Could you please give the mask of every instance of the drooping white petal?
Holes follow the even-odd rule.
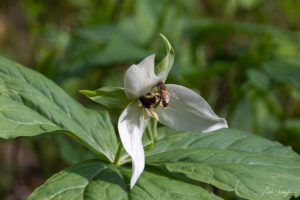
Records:
[[[161,73],[158,75],[155,74],[154,67],[154,63],[155,55],[153,54],[147,57],[137,65],[133,65],[126,71],[124,79],[124,87],[126,94],[129,99],[132,99],[140,97],[144,95],[149,92],[152,87],[164,78],[165,74],[166,73]]]
[[[215,130],[222,128],[228,128],[226,120],[217,116],[213,111],[209,105],[200,95],[193,91],[189,89],[179,85],[171,84],[166,84],[167,88],[171,91],[171,96],[169,104],[167,108],[165,109],[158,107],[157,112],[161,123],[169,127],[181,130],[207,132]]]
[[[131,189],[134,186],[138,178],[142,172],[144,168],[145,164],[145,159],[142,141],[142,135],[148,123],[148,119],[145,119],[143,113],[142,108],[138,107],[136,102],[132,102],[124,109],[119,118],[118,125],[119,134],[123,145],[128,154],[131,156],[133,169],[130,185]]]

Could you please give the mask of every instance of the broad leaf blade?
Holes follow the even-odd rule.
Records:
[[[182,199],[187,200],[197,200],[201,199],[210,200],[220,200],[222,199],[211,193],[205,190],[198,185],[194,185],[182,182],[162,175],[162,171],[158,171],[158,173],[148,172],[150,171],[144,171],[140,177],[137,183],[134,187],[129,193],[130,199],[134,200],[138,200],[142,199],[147,200],[155,200],[160,199],[171,200],[175,199],[182,200]],[[122,172],[127,179],[128,183],[131,175],[131,170],[125,169],[123,168]]]
[[[74,137],[84,144],[94,152],[100,156],[104,155],[108,160],[113,161],[117,146],[117,140],[107,112],[98,112],[86,109],[70,97],[57,85],[40,74],[4,58],[0,58],[0,137],[8,139],[23,136],[31,136],[48,132],[62,132]]]
[[[47,119],[42,117],[37,113],[34,112],[29,108],[19,103],[12,101],[9,97],[0,96],[0,137],[7,139],[14,138],[20,136],[33,136],[42,133],[46,132],[50,132],[58,130],[58,127],[53,123]]]
[[[88,199],[123,199],[127,199],[127,191],[126,186],[119,172],[114,168],[108,165],[106,165],[96,160],[85,162],[78,165],[75,165],[60,172],[54,175],[38,188],[29,196],[29,200],[52,199],[52,200],[65,199],[79,200]]]
[[[157,166],[166,170],[175,175],[183,174],[192,179],[211,184],[224,190],[231,191],[235,191],[237,195],[249,199],[273,199],[290,199],[291,196],[299,196],[300,192],[300,157],[289,148],[284,147],[276,142],[272,142],[262,138],[242,132],[226,129],[207,134],[202,134],[183,132],[172,133],[171,129],[161,129],[159,133],[168,132],[163,139],[158,142],[156,148],[148,154],[146,163],[152,165]]]
[[[130,190],[128,185],[131,174],[131,170],[124,167],[118,169],[111,165],[105,164],[96,160],[91,160],[73,166],[64,170],[53,176],[31,194],[29,200],[49,199],[58,200],[58,199],[91,200],[105,199],[112,200],[118,199],[123,200],[138,200],[142,199],[147,200],[166,199],[186,199],[191,200],[196,199],[219,200],[220,198],[198,186],[193,185],[169,178],[162,175],[158,175],[152,172],[145,171],[142,175],[134,188]]]

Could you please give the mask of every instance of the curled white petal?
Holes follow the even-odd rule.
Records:
[[[165,74],[163,73],[158,74],[160,75],[156,75],[154,69],[154,63],[155,55],[153,54],[147,57],[137,65],[133,65],[126,71],[124,79],[124,86],[125,92],[128,98],[131,99],[137,98],[144,95],[149,92],[152,87],[164,78]]]
[[[142,108],[138,107],[136,102],[132,102],[124,109],[119,118],[118,125],[119,134],[124,148],[131,157],[132,161],[133,170],[130,185],[131,189],[134,186],[138,178],[141,174],[144,169],[145,163],[145,159],[142,141],[142,135],[148,123],[148,120],[144,118]]]
[[[161,123],[169,127],[181,130],[207,132],[215,130],[222,128],[228,128],[226,120],[217,116],[206,101],[197,93],[189,89],[179,85],[171,84],[166,84],[167,88],[171,91],[171,96],[170,101],[168,107],[165,109],[161,108],[157,108],[157,112]],[[173,97],[172,96],[174,92]]]

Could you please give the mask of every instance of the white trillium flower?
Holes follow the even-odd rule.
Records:
[[[144,106],[140,99],[149,95],[161,103],[161,96],[157,95],[153,96],[153,87],[155,89],[158,83],[162,83],[166,75],[163,72],[158,75],[155,74],[154,67],[154,60],[155,56],[154,54],[147,57],[137,65],[133,65],[126,71],[124,79],[124,87],[127,97],[132,101],[124,110],[119,117],[118,128],[121,140],[124,147],[128,154],[131,156],[133,168],[133,173],[131,178],[130,187],[133,187],[144,169],[145,161],[144,151],[142,141],[142,136],[145,129],[148,124],[150,117],[153,117],[161,123],[171,128],[188,131],[208,132],[222,128],[228,128],[226,120],[217,116],[206,101],[199,95],[195,92],[182,86],[174,84],[166,84],[165,86],[170,93],[174,93],[174,97],[170,97],[167,107],[156,105],[149,109]]]

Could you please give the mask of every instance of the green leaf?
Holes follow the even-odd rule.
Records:
[[[58,147],[59,152],[61,157],[65,163],[70,164],[75,164],[85,160],[94,159],[96,158],[95,154],[94,154],[90,151],[89,150],[78,145],[78,143],[70,139],[63,135],[55,137]]]
[[[199,186],[193,185],[169,178],[165,176],[145,171],[142,175],[134,188],[130,190],[127,184],[131,175],[131,170],[124,167],[118,168],[101,162],[96,160],[91,160],[75,165],[60,172],[54,175],[38,188],[29,196],[29,200],[36,200],[51,199],[55,200],[62,199],[83,200],[87,199],[92,200],[105,199],[109,199],[113,200],[117,199],[128,200],[126,199],[137,200],[143,199],[146,200],[153,200],[160,199],[164,200],[173,199],[184,199],[188,200],[199,199],[216,200],[220,198],[203,189]]]
[[[175,131],[168,129],[160,129],[159,133],[163,138],[156,144],[156,148],[152,151],[148,152],[146,163],[163,169],[171,173],[179,179],[183,175],[191,179],[211,184],[221,189],[228,191],[234,191],[238,196],[249,199],[258,200],[265,199],[263,200],[289,199],[293,196],[297,197],[300,193],[300,157],[288,147],[285,147],[276,142],[269,141],[265,139],[246,133],[229,129],[225,129],[205,134]]]
[[[166,37],[162,34],[160,34],[164,42],[166,50],[166,55],[162,60],[156,67],[156,72],[157,74],[161,72],[167,73],[166,74],[164,82],[167,78],[167,74],[168,75],[173,65],[175,57],[175,53],[174,50]]]
[[[129,103],[125,93],[124,88],[118,87],[106,86],[93,91],[87,90],[80,90],[79,92],[83,94],[95,102],[99,103],[107,107],[112,108],[125,108]]]
[[[276,62],[271,61],[264,64],[264,69],[266,70],[270,77],[279,82],[286,83],[284,84],[289,84],[293,86],[297,89],[300,90],[300,65],[286,62],[280,62],[278,61]]]
[[[129,195],[129,199],[136,200],[144,199],[145,200],[155,200],[159,199],[170,200],[176,199],[180,200],[184,199],[189,200],[194,200],[204,199],[209,200],[213,199],[220,200],[220,198],[202,188],[198,185],[194,185],[187,183],[182,182],[165,176],[162,171],[152,172],[146,169],[139,178],[138,182],[130,192]],[[128,183],[131,176],[131,170],[124,168],[120,168],[125,177]]]
[[[109,165],[107,165],[95,160],[91,160],[93,161],[84,162],[66,169],[54,175],[38,188],[29,196],[29,200],[37,200],[50,199],[54,200],[63,199],[67,200],[68,199],[76,200],[85,199],[127,199],[127,191],[126,186],[123,180],[121,174],[117,170],[117,169]]]
[[[117,146],[117,141],[114,130],[107,112],[89,110],[83,107],[66,94],[60,87],[40,74],[22,66],[16,63],[0,57],[0,137],[7,139],[23,136],[32,136],[48,132],[65,133],[78,140],[89,148],[100,157],[113,161]]]

